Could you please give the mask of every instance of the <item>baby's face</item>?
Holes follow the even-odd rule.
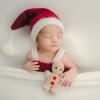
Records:
[[[37,42],[38,48],[40,48],[46,50],[52,51],[56,51],[60,48],[63,38],[63,33],[60,27],[55,25],[48,25],[44,27],[39,33],[37,37]]]

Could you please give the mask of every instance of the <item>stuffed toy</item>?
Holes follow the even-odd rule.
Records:
[[[48,71],[49,70],[45,71],[46,79],[43,85],[43,90],[44,90],[51,93],[52,94],[56,94],[57,92],[57,87],[59,86],[60,80],[61,82],[60,75],[63,73],[64,69],[64,65],[62,63],[57,62],[53,63],[52,68],[52,72]]]

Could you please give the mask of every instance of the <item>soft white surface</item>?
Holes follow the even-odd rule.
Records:
[[[38,72],[30,73],[21,69],[12,68],[5,66],[0,66],[0,99],[3,100],[30,100],[34,99],[37,100],[41,100],[41,98],[45,100],[64,100],[68,99],[72,100],[76,99],[81,100],[86,100],[88,99],[95,100],[97,96],[100,97],[99,95],[100,93],[100,71],[93,72],[79,73],[73,83],[71,87],[72,88],[68,88],[58,87],[58,91],[57,95],[50,95],[50,94],[43,91],[42,88],[43,82],[45,78],[44,73],[40,72]],[[89,94],[90,96],[87,95]]]
[[[14,31],[11,30],[10,27],[12,23],[15,19],[24,9],[32,7],[47,7],[52,9],[57,12],[59,16],[60,16],[65,27],[64,46],[66,49],[69,55],[71,55],[73,60],[79,67],[80,71],[96,71],[100,70],[100,33],[100,4],[99,6],[100,2],[99,0],[64,0],[62,3],[62,0],[32,0],[0,0],[0,46],[1,48],[2,44],[6,42],[10,38],[11,34],[14,40],[13,43],[19,53],[14,57],[7,56],[2,54],[2,52],[0,49],[0,65],[17,68],[22,68],[25,61],[25,56],[32,46],[32,42],[29,34],[29,30],[27,26],[18,30]],[[47,94],[42,91],[40,87],[41,83],[40,81],[22,80],[5,76],[0,76],[0,100],[41,100],[41,98],[45,100],[68,100],[95,100],[100,98],[100,86],[94,85],[90,86],[90,85],[82,87],[83,86],[73,86],[69,89],[63,89],[61,88],[57,96],[52,96]]]
[[[22,69],[14,68],[12,68],[8,66],[0,66],[0,76],[10,77],[18,79],[28,80],[39,81],[44,81],[45,77],[45,73],[43,72],[28,72]],[[74,81],[74,85],[82,86],[81,85],[83,86],[88,85],[86,86],[92,85],[92,82],[94,86],[97,85],[99,85],[100,87],[100,71],[92,71],[94,72],[89,72],[79,73],[75,79]]]
[[[99,0],[76,0],[78,1],[70,0],[64,0],[62,3],[62,0],[57,0],[53,1],[43,0],[44,1],[38,0],[29,0],[31,1],[23,0],[1,0],[0,3],[0,28],[0,46],[2,42],[3,43],[7,42],[11,35],[14,35],[12,36],[14,40],[13,42],[14,46],[16,46],[18,53],[17,57],[21,56],[23,58],[19,60],[18,61],[17,65],[15,65],[16,63],[12,56],[11,60],[5,56],[6,58],[2,57],[2,54],[0,57],[0,63],[4,64],[5,65],[14,65],[17,67],[19,66],[19,62],[23,62],[25,60],[23,59],[25,55],[32,46],[32,42],[29,34],[29,30],[28,27],[25,27],[15,31],[12,31],[10,28],[11,25],[17,16],[24,10],[28,8],[35,7],[47,7],[55,11],[61,18],[65,28],[64,46],[66,49],[69,55],[71,55],[76,64],[78,65],[81,71],[94,70],[100,70],[100,55],[99,50],[100,52],[100,45],[99,47],[100,41],[100,15],[99,10],[100,12]],[[4,62],[5,59],[6,63]],[[56,9],[55,7],[56,5]]]
[[[0,77],[0,99],[3,100],[42,100],[40,99],[47,100],[67,100],[65,99],[72,100],[76,100],[74,99],[81,100],[94,100],[98,99],[99,100],[100,96],[100,87],[96,86],[88,87],[90,86],[86,87],[88,86],[82,87],[78,87],[64,88],[60,88],[58,94],[54,96],[50,95],[51,94],[46,93],[42,90],[40,86],[41,86],[40,82],[38,81],[33,82],[35,81],[19,80],[18,80],[11,78],[4,77]]]

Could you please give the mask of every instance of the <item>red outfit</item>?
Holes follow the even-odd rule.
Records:
[[[39,70],[37,71],[42,72],[43,72],[47,70],[51,71],[52,69],[52,64],[54,63],[49,63],[38,61],[38,65],[40,65]],[[69,70],[65,67],[64,72]]]

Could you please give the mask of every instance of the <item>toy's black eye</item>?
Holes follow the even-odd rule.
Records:
[[[54,68],[57,69],[57,67]]]

